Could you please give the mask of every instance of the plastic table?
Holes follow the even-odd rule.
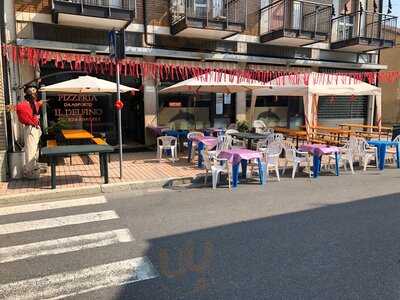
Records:
[[[235,133],[229,134],[239,139],[243,140],[247,140],[247,149],[251,149],[252,143],[254,141],[265,139],[268,137],[268,134],[264,134],[245,132],[238,132],[240,133]]]
[[[252,159],[256,159],[258,164],[259,170],[259,177],[261,185],[265,184],[265,175],[266,169],[265,164],[261,161],[262,155],[260,152],[247,149],[238,148],[234,149],[228,150],[223,150],[219,153],[218,158],[227,159],[232,165],[232,174],[233,180],[232,185],[234,188],[237,187],[239,179],[239,166],[241,163],[242,169],[242,178],[244,179],[246,178],[248,161]]]
[[[321,168],[321,160],[323,155],[327,155],[334,154],[335,156],[335,170],[336,176],[339,176],[339,155],[340,151],[338,147],[325,145],[321,144],[304,144],[306,145],[302,145],[299,149],[301,151],[308,152],[313,155],[313,175],[315,179],[319,176]]]
[[[201,154],[201,151],[206,148],[209,150],[211,150],[215,148],[219,140],[215,137],[209,136],[205,136],[203,137],[195,137],[192,139],[188,140],[188,162],[192,161],[191,160],[191,156],[193,144],[193,142],[197,143],[198,153],[198,167],[201,168],[203,167],[203,162]]]
[[[394,141],[380,140],[371,140],[367,142],[369,145],[377,147],[378,151],[378,166],[380,170],[384,170],[386,151],[387,147],[396,147],[396,154],[397,168],[400,168],[400,160],[399,143]]]

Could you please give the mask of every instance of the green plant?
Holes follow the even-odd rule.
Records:
[[[48,128],[48,132],[54,134],[60,133],[62,129],[67,129],[71,128],[71,125],[67,119],[61,118],[56,122],[55,122],[50,126]]]
[[[250,127],[248,122],[246,121],[237,121],[236,126],[237,126],[237,130],[240,132],[245,132],[249,131],[249,129]]]

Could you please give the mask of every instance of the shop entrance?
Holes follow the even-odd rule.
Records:
[[[230,94],[216,93],[214,100],[210,103],[212,103],[211,108],[211,118],[213,125],[213,127],[218,128],[227,128],[231,123],[235,123],[236,116],[235,103],[236,103],[235,98],[236,94]]]
[[[84,129],[89,131],[95,136],[100,136],[105,138],[110,145],[118,145],[117,112],[114,106],[117,94],[73,95],[64,94],[50,94],[46,95],[48,102],[47,116],[48,116],[49,129],[56,128],[62,126],[73,129]],[[144,147],[144,115],[143,92],[121,94],[121,100],[125,103],[122,112],[122,123],[124,150],[138,149]],[[41,83],[47,85],[58,83],[85,75],[84,73],[80,74],[57,69],[51,63],[41,67],[41,76],[45,76]],[[121,84],[140,89],[141,84],[141,80],[127,77],[121,77]],[[107,76],[96,74],[87,74],[104,80],[115,81],[114,77]],[[54,73],[58,73],[54,76],[45,77]]]
[[[143,94],[140,90],[139,92],[122,94],[121,97],[124,103],[124,106],[122,110],[122,123],[123,139],[125,147],[129,149],[133,149],[142,148],[145,142],[144,114],[144,107]],[[126,78],[122,78],[121,83],[128,86],[133,87],[140,89],[141,83],[140,79]]]

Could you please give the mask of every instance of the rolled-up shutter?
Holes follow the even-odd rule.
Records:
[[[322,96],[319,98],[318,117],[318,124],[322,126],[323,125],[336,126],[337,124],[349,122],[356,123],[361,123],[365,124],[367,122],[368,114],[368,96],[356,96],[353,100],[351,96],[337,96],[333,98],[329,96]]]

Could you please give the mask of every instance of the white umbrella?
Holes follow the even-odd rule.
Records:
[[[117,93],[117,87],[116,83],[94,77],[90,76],[80,76],[80,77],[66,81],[44,87],[40,89],[40,91],[47,92],[72,93],[84,93],[88,94],[105,93]],[[120,89],[122,93],[133,91],[138,91],[137,89],[122,85],[120,85]]]
[[[90,76],[80,76],[80,77],[48,86],[42,87],[39,91],[46,92],[71,93],[76,94],[84,93],[85,94],[112,93],[118,93],[118,88],[116,83],[94,77]],[[122,141],[121,114],[119,110],[118,117],[118,127],[120,139],[119,143],[120,151],[120,173],[122,178]],[[138,91],[137,89],[129,87],[123,85],[119,85],[120,92],[124,93],[131,91]]]
[[[196,98],[199,93],[224,93],[228,94],[242,92],[251,92],[256,89],[269,87],[263,82],[226,73],[211,71],[211,72],[200,75],[178,83],[169,87],[162,89],[159,93],[194,93]]]
[[[162,89],[159,93],[228,93],[249,92],[255,89],[264,88],[268,87],[268,85],[260,81],[254,80],[225,73],[217,72],[212,71],[208,73],[195,77],[189,79],[178,83],[169,87]]]

